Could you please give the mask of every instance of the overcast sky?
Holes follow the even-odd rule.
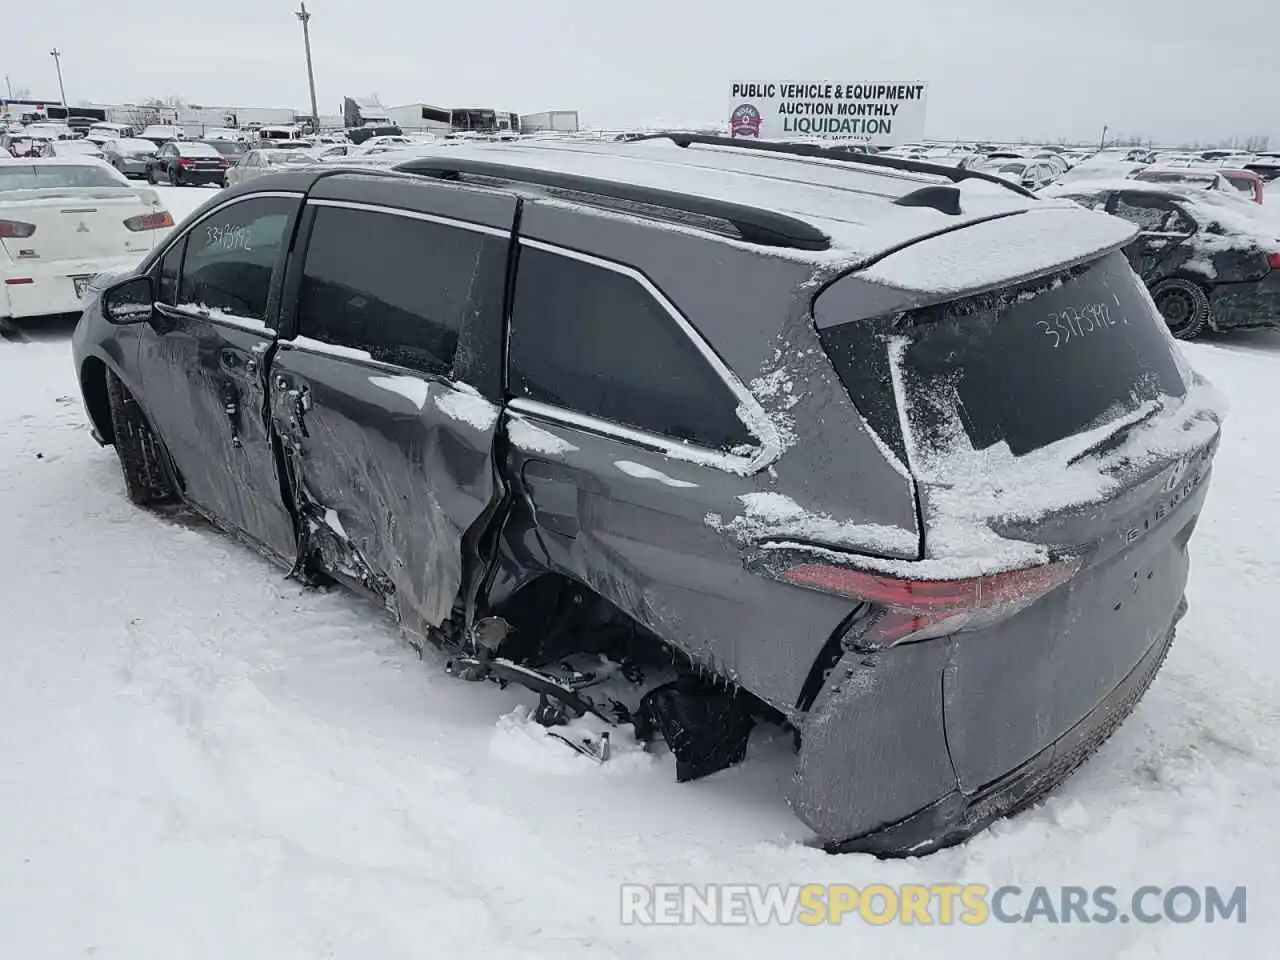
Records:
[[[337,113],[342,96],[376,93],[386,106],[421,101],[446,106],[476,105],[527,113],[545,109],[579,109],[584,124],[604,126],[708,123],[725,119],[732,81],[929,81],[927,135],[940,138],[1097,137],[1106,123],[1112,132],[1176,140],[1269,134],[1280,149],[1280,12],[1273,0],[898,0],[882,3],[842,3],[837,0],[536,0],[310,0],[313,51],[320,113]],[[114,103],[174,95],[199,105],[309,107],[297,0],[216,0],[206,3],[159,3],[140,0],[3,0],[0,59],[12,85],[52,99],[59,95],[51,48],[60,48],[68,100]]]

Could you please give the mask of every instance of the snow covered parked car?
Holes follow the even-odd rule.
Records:
[[[1056,166],[1047,161],[1019,159],[997,159],[978,165],[974,169],[1000,177],[1030,190],[1037,190],[1050,184],[1060,175]]]
[[[568,744],[602,760],[610,745],[665,740],[682,781],[743,761],[752,725],[771,723],[793,732],[799,753],[789,803],[830,849],[916,855],[957,841],[1042,797],[1096,749],[1134,707],[1163,661],[1184,608],[1188,550],[1220,431],[1216,394],[1186,366],[1122,252],[1134,228],[972,171],[793,145],[672,134],[622,143],[464,144],[381,171],[313,166],[232,188],[200,207],[151,258],[88,305],[73,338],[74,363],[96,438],[117,448],[129,497],[139,504],[180,498],[309,583],[343,583],[385,604],[412,633],[444,649],[458,678],[523,684],[540,694],[534,716]]]
[[[1127,181],[1059,185],[1044,192],[1049,195],[1064,197],[1135,223],[1142,231],[1127,252],[1173,334],[1180,339],[1194,339],[1206,328],[1217,331],[1245,328],[1280,326],[1280,228],[1260,216],[1257,206],[1231,190],[1225,193],[1204,190],[1198,184]]]
[[[1145,183],[1196,187],[1205,190],[1226,193],[1237,192],[1235,187],[1217,168],[1201,166],[1168,167],[1162,166],[1149,166],[1132,174],[1130,178]]]
[[[107,164],[91,160],[46,159],[0,160],[0,306],[0,320],[79,311],[88,284],[96,274],[135,267],[174,223],[154,191],[140,192]]]
[[[112,140],[126,140],[134,137],[136,132],[135,128],[129,125],[105,122],[96,123],[89,127],[83,139],[101,146]]]
[[[317,162],[309,151],[285,149],[253,149],[241,156],[227,169],[223,182],[223,186],[234,186],[243,184],[268,174],[310,165]]]
[[[82,139],[46,141],[42,143],[38,150],[38,156],[49,158],[76,158],[104,160],[104,154],[101,148],[95,143]]]

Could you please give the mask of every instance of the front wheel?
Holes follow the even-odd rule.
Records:
[[[151,167],[147,167],[146,178],[148,183],[154,186],[159,183],[156,173],[155,168]]]
[[[167,454],[161,441],[155,434],[128,390],[114,372],[107,370],[106,381],[114,444],[124,477],[127,495],[133,503],[141,505],[171,501],[175,493],[170,477]]]
[[[1204,289],[1194,282],[1183,278],[1173,278],[1156,283],[1151,292],[1152,298],[1173,336],[1181,340],[1192,340],[1199,336],[1208,321],[1210,310],[1208,297]]]

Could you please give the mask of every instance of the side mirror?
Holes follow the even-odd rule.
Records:
[[[131,278],[108,288],[102,293],[101,304],[103,313],[108,322],[117,325],[128,325],[147,321],[151,317],[155,298],[154,283],[148,275]]]

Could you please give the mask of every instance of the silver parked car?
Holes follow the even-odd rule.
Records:
[[[237,162],[229,168],[225,176],[225,186],[233,186],[245,183],[263,175],[287,169],[296,169],[318,162],[309,152],[289,149],[254,149],[241,156]]]
[[[39,148],[38,155],[47,158],[103,159],[104,155],[102,150],[94,143],[81,139],[65,140],[44,141]]]
[[[157,147],[152,141],[136,138],[123,138],[105,141],[101,147],[105,161],[127,177],[145,179],[147,175],[147,161],[157,153]]]

